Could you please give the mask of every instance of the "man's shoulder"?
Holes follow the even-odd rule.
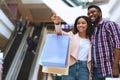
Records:
[[[103,20],[104,23],[117,23],[115,21],[107,20]]]

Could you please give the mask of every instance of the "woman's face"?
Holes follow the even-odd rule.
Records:
[[[79,20],[78,18],[77,27],[78,31],[81,33],[83,33],[84,32],[85,34],[88,26],[88,25],[85,19],[84,18],[80,18]]]

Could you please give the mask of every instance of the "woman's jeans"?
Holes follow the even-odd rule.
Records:
[[[69,67],[69,74],[68,75],[64,75],[62,76],[62,80],[89,80],[89,72],[87,66],[87,61],[82,61],[78,60],[77,62]]]

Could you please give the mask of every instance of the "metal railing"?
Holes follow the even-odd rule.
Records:
[[[13,60],[13,61],[7,74],[5,78],[5,80],[16,80],[17,77],[22,64],[24,57],[24,56],[26,52],[27,47],[26,44],[26,40],[29,34],[32,29],[32,27],[29,27],[25,33],[22,40],[17,52],[14,59]]]

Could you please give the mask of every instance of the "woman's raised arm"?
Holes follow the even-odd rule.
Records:
[[[61,25],[61,20],[59,16],[57,16],[57,15],[54,11],[53,14],[51,18],[51,19],[55,25],[55,30],[57,35],[65,35],[69,36],[70,34],[69,33],[62,30]]]

